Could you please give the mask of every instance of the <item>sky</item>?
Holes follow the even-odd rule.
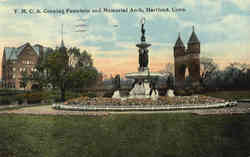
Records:
[[[0,54],[3,54],[3,47],[17,47],[27,42],[54,48],[59,45],[62,38],[61,31],[61,26],[63,23],[63,39],[66,47],[79,47],[82,51],[86,50],[92,55],[96,68],[107,76],[118,74],[123,76],[125,73],[137,71],[138,65],[138,49],[135,45],[140,42],[140,22],[142,18],[146,19],[145,25],[146,33],[146,42],[153,44],[149,49],[149,66],[152,71],[158,71],[164,68],[166,63],[174,63],[173,48],[179,32],[184,43],[186,44],[192,32],[192,26],[195,26],[195,31],[201,43],[201,56],[213,58],[221,67],[233,62],[250,63],[250,0],[244,0],[167,0],[107,0],[103,1],[97,0],[34,0],[0,0]],[[145,12],[104,12],[102,8],[119,9],[131,8],[136,9],[141,8]],[[164,9],[168,8],[169,12],[147,12],[145,8],[159,8]],[[66,12],[67,9],[72,10],[85,10],[85,12],[75,13]],[[46,10],[56,11],[58,13],[48,13]],[[101,8],[101,12],[93,12],[94,10]],[[22,13],[21,9],[26,9],[27,13]],[[88,30],[84,32],[75,32],[78,30]],[[172,7],[174,10],[181,9],[178,11],[172,11]],[[82,24],[87,26],[77,27]],[[41,11],[38,14],[37,10]],[[65,11],[63,15],[62,10]]]

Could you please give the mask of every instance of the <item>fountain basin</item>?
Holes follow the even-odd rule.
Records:
[[[124,76],[128,79],[137,79],[142,80],[147,79],[147,80],[159,78],[157,77],[163,77],[164,75],[160,73],[155,72],[143,71],[138,71],[140,72],[136,72],[128,73]]]

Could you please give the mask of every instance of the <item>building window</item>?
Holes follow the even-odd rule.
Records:
[[[14,73],[13,75],[13,79],[16,79],[16,75]]]
[[[26,71],[26,68],[20,68],[20,72],[22,72]]]
[[[32,67],[31,70],[32,72],[36,72],[38,70],[36,68]]]
[[[22,63],[26,65],[32,65],[34,63],[30,60],[24,60]]]
[[[14,73],[16,70],[16,68],[14,67],[12,69]]]

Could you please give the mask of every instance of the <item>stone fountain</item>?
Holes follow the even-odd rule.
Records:
[[[149,52],[148,48],[152,45],[146,42],[145,33],[146,31],[144,27],[145,22],[145,18],[143,18],[141,22],[141,32],[142,34],[140,43],[135,46],[139,48],[139,65],[138,72],[127,73],[125,76],[127,79],[133,79],[134,81],[132,89],[129,93],[129,97],[127,98],[151,98],[155,100],[159,97],[158,92],[155,87],[156,85],[156,81],[158,78],[163,76],[162,74],[154,72],[150,72],[150,70],[148,66],[149,60],[148,54]]]

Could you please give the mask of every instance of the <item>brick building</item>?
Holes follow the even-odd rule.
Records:
[[[185,47],[182,41],[180,34],[179,35],[174,47],[174,54],[175,74],[175,88],[177,89],[181,89],[184,87],[185,83],[185,79],[189,76],[191,83],[192,87],[198,87],[200,82],[200,42],[195,32],[194,28],[193,26],[193,30],[188,42],[187,47],[188,45],[187,50]]]
[[[35,66],[37,64],[38,60],[42,58],[42,57],[48,49],[48,48],[42,46],[37,44],[33,46],[29,43],[25,43],[25,44],[21,46],[16,48],[14,47],[5,47],[4,49],[2,61],[2,87],[5,88],[10,88],[23,89],[22,84],[20,84],[20,80],[22,75],[22,72],[26,71],[29,75],[32,71],[36,71]],[[26,88],[29,89],[33,86],[29,83]]]

